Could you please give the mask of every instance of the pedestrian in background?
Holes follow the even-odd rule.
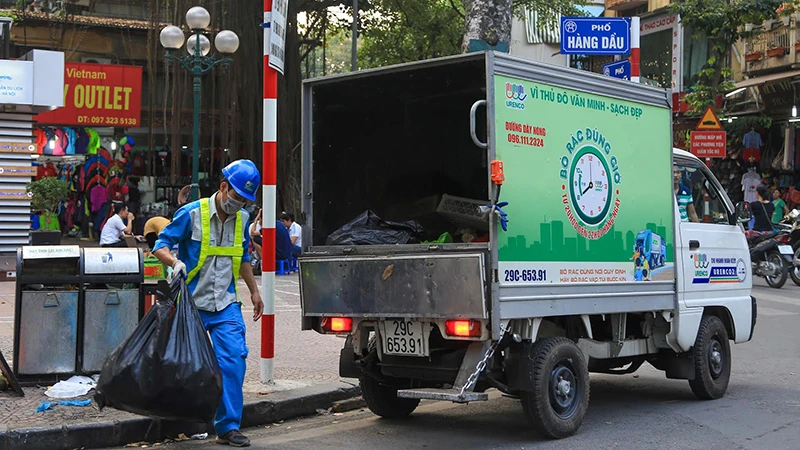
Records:
[[[292,256],[298,257],[302,251],[302,227],[294,220],[294,216],[283,211],[279,217],[280,221],[289,232],[292,248]]]
[[[789,213],[789,209],[784,201],[781,196],[780,192],[777,188],[773,193],[773,200],[774,210],[772,218],[772,224],[779,224],[785,215]]]
[[[125,235],[131,233],[133,221],[135,219],[134,214],[129,213],[126,203],[114,203],[114,210],[115,214],[107,220],[101,231],[100,243],[101,247],[127,247],[127,242],[123,239]],[[124,223],[127,219],[127,225]]]

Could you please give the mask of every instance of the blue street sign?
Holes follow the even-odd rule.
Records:
[[[578,17],[561,17],[561,54],[611,55],[626,54],[630,52],[630,20],[625,18],[600,18]]]
[[[604,75],[624,80],[630,80],[631,72],[631,64],[629,60],[626,59],[606,64],[603,67],[603,73]]]

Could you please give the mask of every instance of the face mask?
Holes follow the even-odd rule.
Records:
[[[233,199],[230,195],[230,187],[228,193],[226,200],[221,203],[223,211],[227,214],[234,214],[244,207],[246,203]]]

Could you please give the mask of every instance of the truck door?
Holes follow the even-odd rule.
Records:
[[[674,182],[679,186],[676,190],[676,206],[679,220],[677,241],[679,245],[676,254],[676,268],[679,278],[677,286],[686,307],[722,306],[748,309],[745,316],[749,319],[751,279],[749,254],[744,234],[733,218],[734,214],[721,194],[721,187],[705,165],[696,160],[676,158],[673,169]],[[737,313],[746,311],[731,311],[733,317],[737,317]]]

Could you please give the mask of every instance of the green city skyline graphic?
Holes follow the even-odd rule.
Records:
[[[576,234],[569,226],[568,222],[558,221],[547,222],[545,218],[540,225],[540,240],[528,243],[525,235],[519,234],[515,236],[508,235],[505,245],[499,247],[500,260],[509,262],[534,261],[552,262],[569,261],[603,262],[624,261],[632,257],[635,240],[638,233],[627,231],[623,238],[623,232],[615,230],[615,224],[604,237],[598,240],[590,240]],[[667,227],[653,223],[648,223],[640,230],[649,230],[661,236],[667,244],[667,262],[673,262],[673,236],[667,234]],[[565,237],[565,232],[570,235],[575,237]]]

